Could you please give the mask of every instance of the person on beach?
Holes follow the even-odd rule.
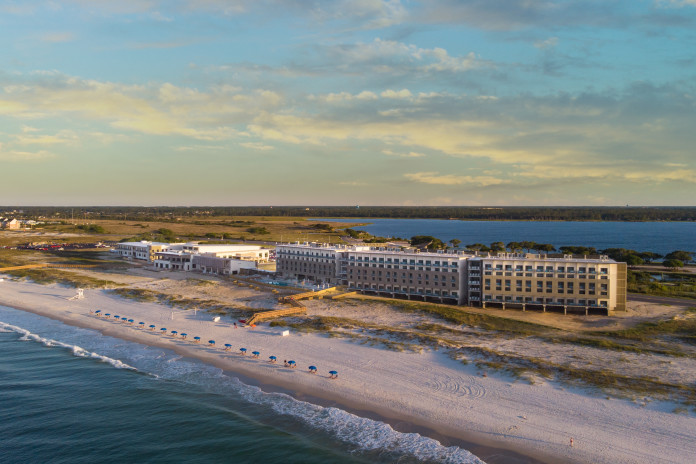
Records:
[[[237,324],[235,321],[234,326],[234,328],[237,329]]]
[[[572,437],[570,439],[570,447],[573,447],[574,443],[574,441]]]
[[[288,360],[284,360],[284,365],[285,367],[289,367],[289,365],[287,361]]]

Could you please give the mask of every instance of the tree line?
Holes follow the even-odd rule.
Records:
[[[60,207],[42,206],[44,207],[0,206],[0,211],[13,217],[24,218],[35,218],[39,216],[46,218],[76,218],[158,220],[163,221],[191,217],[246,216],[276,217],[278,216],[332,218],[418,218],[441,219],[484,220],[574,221],[696,221],[696,207],[487,207],[441,206],[402,207],[390,206],[367,206],[363,207],[349,206],[246,206],[210,207],[206,206],[184,207],[171,207],[167,206],[149,207],[122,206],[118,207],[92,206]]]

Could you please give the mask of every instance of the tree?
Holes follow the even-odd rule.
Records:
[[[637,255],[647,263],[651,263],[653,261],[662,257],[660,254],[652,252],[642,252]]]
[[[470,244],[465,246],[466,249],[470,251],[481,251],[483,252],[490,251],[489,247],[483,244],[479,243],[474,243],[476,244]]]
[[[665,256],[665,260],[675,260],[682,261],[682,263],[686,263],[690,262],[693,258],[691,252],[681,250],[677,250],[670,253]]]
[[[524,248],[521,243],[517,242],[511,242],[506,245],[507,249],[511,251],[512,252],[516,252],[520,251]]]
[[[445,248],[445,244],[439,239],[435,237],[431,236],[412,236],[410,242],[411,246],[422,248],[426,248],[429,250],[436,250]]]
[[[503,242],[497,241],[499,242],[495,242],[491,243],[490,247],[491,251],[498,252],[502,252],[507,251]]]
[[[448,242],[452,245],[453,248],[458,248],[461,243],[461,240],[456,239],[452,239]]]
[[[625,262],[626,262],[628,266],[637,266],[642,264],[645,262],[638,255],[632,254],[630,254],[626,256]]]
[[[549,244],[535,244],[534,248],[535,250],[548,252],[555,251],[555,247],[553,245]]]
[[[663,262],[663,266],[672,269],[676,269],[684,267],[684,263],[682,261],[675,259],[665,259]]]
[[[522,241],[521,243],[520,241],[520,246],[528,252],[535,249],[536,245],[536,243],[532,241]]]

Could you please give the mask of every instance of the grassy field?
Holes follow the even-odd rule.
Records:
[[[4,232],[0,237],[0,245],[10,246],[28,242],[54,241],[58,242],[117,241],[126,238],[136,237],[140,239],[185,241],[189,240],[290,242],[300,240],[334,243],[341,243],[340,234],[337,229],[354,226],[354,224],[331,223],[296,217],[263,217],[245,216],[241,217],[185,218],[145,222],[133,220],[114,220],[76,221],[76,223],[45,224],[29,232],[35,234],[44,233],[27,238],[27,233],[16,231]]]

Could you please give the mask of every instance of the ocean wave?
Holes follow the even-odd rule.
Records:
[[[0,321],[0,331],[7,332],[14,332],[22,335],[18,340],[27,341],[35,341],[49,347],[57,346],[71,350],[75,356],[96,359],[109,364],[116,368],[123,369],[137,370],[137,369],[119,360],[93,352],[87,350],[79,346],[65,343],[52,339],[42,337],[23,328],[9,324]]]
[[[404,433],[396,431],[387,423],[358,416],[335,407],[324,407],[298,400],[288,395],[280,393],[267,393],[256,387],[247,385],[236,379],[238,384],[238,390],[247,401],[259,404],[269,405],[275,412],[294,417],[312,427],[321,429],[343,442],[357,447],[359,451],[374,451],[404,455],[409,455],[421,461],[454,464],[485,464],[481,460],[468,451],[456,446],[445,447],[437,440],[414,433]]]
[[[69,349],[74,356],[97,359],[120,369],[131,369],[158,380],[183,382],[217,394],[225,392],[233,396],[238,395],[247,404],[263,406],[274,414],[280,414],[302,423],[310,428],[326,434],[345,444],[356,453],[376,453],[384,458],[394,461],[412,460],[453,464],[484,464],[484,462],[465,449],[455,446],[444,446],[436,440],[416,433],[404,433],[396,431],[387,423],[358,416],[338,408],[322,406],[295,399],[287,394],[263,391],[258,387],[246,384],[237,378],[216,367],[180,356],[168,351],[104,336],[94,331],[66,326],[56,321],[44,319],[38,320],[36,316],[27,314],[18,322],[39,331],[51,333],[52,338],[43,337],[16,325],[0,322],[0,331],[11,331],[21,335],[20,339],[39,342],[45,345]],[[73,343],[59,342],[56,337]]]

